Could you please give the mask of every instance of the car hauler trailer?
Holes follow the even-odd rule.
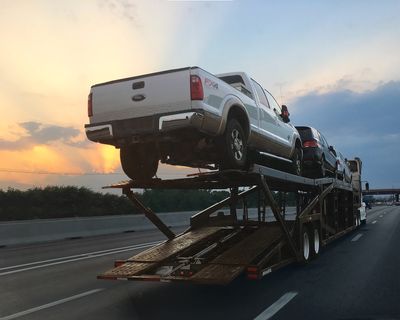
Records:
[[[324,245],[356,228],[359,220],[359,213],[353,204],[353,185],[333,178],[309,179],[259,165],[253,165],[248,171],[232,170],[204,173],[181,179],[166,180],[154,179],[143,181],[130,181],[108,186],[110,188],[120,188],[124,193],[168,239],[161,243],[126,260],[115,262],[114,268],[98,276],[99,279],[125,280],[174,281],[208,284],[227,284],[244,272],[249,279],[258,279],[279,268],[293,262],[306,262],[317,256]],[[131,190],[135,188],[183,189],[230,189],[229,197],[193,215],[190,220],[190,227],[178,236],[150,209],[144,206]],[[274,191],[296,193],[296,212],[295,219],[286,219],[284,214],[285,206],[274,201]],[[248,211],[248,197],[255,193],[257,200],[257,217],[251,218]],[[266,218],[267,207],[270,207],[274,216],[274,222]],[[227,214],[220,210],[229,207]]]

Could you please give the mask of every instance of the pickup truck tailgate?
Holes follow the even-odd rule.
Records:
[[[136,118],[163,113],[188,110],[191,109],[190,82],[190,68],[184,68],[130,78],[123,79],[95,85],[91,87],[92,103],[92,111],[93,115],[90,118],[90,123],[98,123],[113,120]]]

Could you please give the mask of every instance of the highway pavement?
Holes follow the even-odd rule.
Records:
[[[150,282],[111,281],[97,280],[96,275],[112,267],[113,261],[117,259],[125,259],[165,239],[160,233],[155,230],[61,241],[32,245],[0,248],[0,320],[13,319],[97,319],[250,319],[400,319],[400,207],[376,207],[369,210],[367,224],[325,247],[318,258],[305,265],[294,264],[279,270],[258,281],[251,281],[242,276],[227,286],[202,286],[189,284]]]

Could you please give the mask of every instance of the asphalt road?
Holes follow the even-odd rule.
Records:
[[[127,258],[149,247],[152,243],[165,239],[158,232],[153,231],[62,241],[44,244],[0,249],[0,320],[11,319],[130,319],[258,319],[400,319],[400,207],[378,207],[368,211],[368,223],[361,228],[325,247],[319,258],[304,266],[292,265],[275,272],[258,281],[249,281],[242,276],[226,287],[189,285],[185,284],[96,280],[97,274],[111,267],[114,260]]]

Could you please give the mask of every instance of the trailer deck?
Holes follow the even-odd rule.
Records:
[[[285,191],[312,190],[320,186],[334,183],[339,188],[352,191],[352,185],[334,178],[310,179],[256,164],[254,164],[248,171],[236,170],[229,170],[205,172],[178,179],[164,179],[155,178],[148,180],[132,180],[124,181],[104,187],[102,188],[127,189],[133,189],[137,188],[144,189],[225,189],[237,187],[250,187],[259,184],[260,174],[267,180],[271,190]]]
[[[255,164],[249,171],[231,170],[204,173],[186,178],[169,180],[153,179],[145,181],[128,181],[112,185],[106,188],[119,188],[159,229],[169,239],[164,242],[126,260],[116,262],[114,268],[98,276],[98,279],[168,281],[178,281],[208,284],[227,284],[245,271],[249,279],[258,279],[278,268],[294,261],[303,262],[311,258],[305,256],[305,233],[313,242],[313,247],[309,244],[310,253],[317,256],[316,243],[323,245],[355,228],[356,213],[353,206],[352,185],[334,178],[310,179]],[[191,217],[189,229],[176,236],[150,208],[145,207],[133,193],[133,188],[190,189],[230,189],[231,193],[230,197],[203,210]],[[296,221],[288,221],[282,213],[285,209],[283,205],[277,203],[271,190],[282,192],[295,192],[297,199]],[[258,201],[257,217],[252,219],[248,216],[247,196],[256,193]],[[271,207],[275,220],[269,223],[266,219],[266,207]],[[220,209],[229,208],[228,214]],[[240,208],[242,215],[237,214]]]

